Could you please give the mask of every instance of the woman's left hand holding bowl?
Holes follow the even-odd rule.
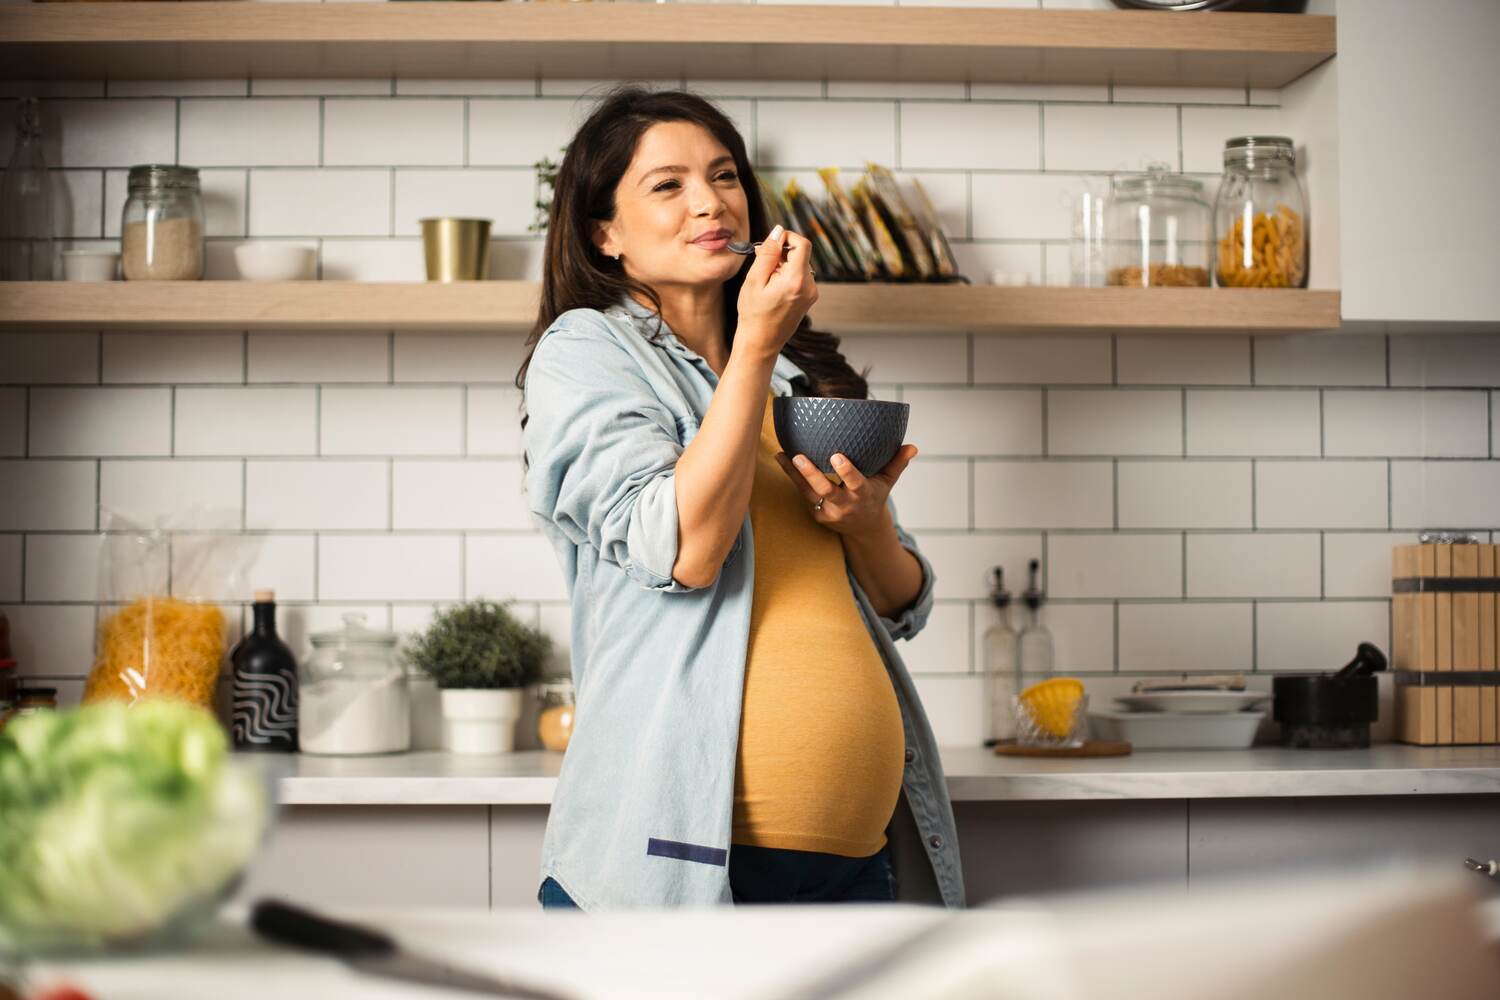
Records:
[[[783,452],[777,452],[776,460],[813,509],[822,501],[821,508],[810,511],[815,520],[841,535],[855,537],[883,529],[890,523],[886,501],[898,479],[918,451],[913,444],[903,444],[891,461],[878,473],[865,477],[843,454],[832,455],[832,464],[841,481],[837,485],[802,454],[791,459]]]

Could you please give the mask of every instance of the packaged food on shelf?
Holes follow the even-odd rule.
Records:
[[[102,513],[99,596],[101,611],[92,666],[88,674],[82,700],[86,704],[110,700],[136,702],[151,698],[172,698],[216,711],[218,687],[228,644],[229,620],[219,602],[236,600],[244,591],[245,574],[259,553],[260,539],[199,530],[216,523],[211,513],[195,509],[146,528],[106,511]]]

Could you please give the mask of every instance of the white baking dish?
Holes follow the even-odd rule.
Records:
[[[1265,711],[1248,711],[1214,714],[1104,710],[1089,713],[1090,730],[1093,738],[1101,740],[1122,740],[1131,742],[1133,749],[1246,749],[1252,745],[1257,728],[1265,716]]]

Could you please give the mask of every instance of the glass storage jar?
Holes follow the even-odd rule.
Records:
[[[122,211],[122,272],[125,280],[195,280],[203,278],[205,218],[198,169],[190,167],[148,164],[131,167],[128,177],[128,196]]]
[[[1110,285],[1144,287],[1171,286],[1206,286],[1210,283],[1208,254],[1211,229],[1211,213],[1199,181],[1171,172],[1165,164],[1152,163],[1144,174],[1121,175],[1115,179],[1107,206],[1105,224]]]
[[[299,736],[302,753],[326,755],[360,755],[404,752],[410,749],[410,699],[407,672],[398,655],[396,634],[365,627],[365,614],[356,612],[343,615],[344,627],[311,635],[314,653],[298,666]]]
[[[574,727],[575,713],[574,685],[572,679],[560,679],[541,683],[538,687],[541,709],[538,719],[538,738],[547,750],[566,751]]]
[[[1214,207],[1216,245],[1215,274],[1219,287],[1305,287],[1308,276],[1308,251],[1305,195],[1295,172],[1295,148],[1292,140],[1284,136],[1239,136],[1228,140],[1223,154],[1224,172]]]

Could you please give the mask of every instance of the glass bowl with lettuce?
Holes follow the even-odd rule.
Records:
[[[6,885],[0,896],[0,954],[27,956],[158,949],[185,942],[234,892],[270,828],[274,806],[274,775],[265,760],[230,753],[225,731],[211,713],[182,701],[163,699],[136,703],[104,702],[64,711],[47,711],[13,719],[0,733],[0,868]]]

